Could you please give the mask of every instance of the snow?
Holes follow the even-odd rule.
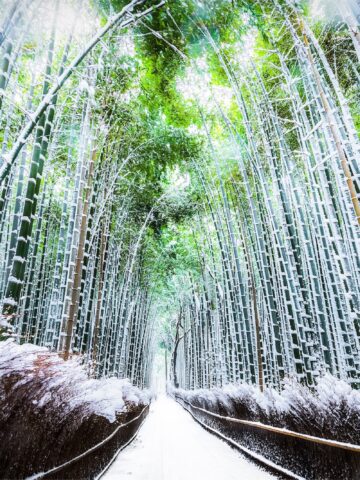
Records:
[[[207,404],[216,406],[219,401],[225,405],[229,404],[229,399],[246,403],[255,413],[259,408],[268,415],[270,412],[279,414],[294,411],[301,405],[305,407],[311,404],[318,409],[330,412],[334,410],[335,406],[347,405],[352,409],[360,413],[360,391],[352,388],[348,383],[329,374],[326,374],[319,379],[313,391],[310,390],[293,379],[289,379],[285,381],[282,392],[272,388],[266,388],[265,392],[260,392],[257,386],[246,384],[228,384],[221,388],[189,390],[178,389],[176,390],[171,388],[171,392],[179,394],[182,398],[191,403],[195,400],[199,400],[204,405],[206,401]]]
[[[5,329],[10,329],[12,328],[12,324],[5,318],[7,317],[1,316],[0,317],[0,327],[4,328]],[[3,333],[4,337],[6,334]]]
[[[14,260],[14,262],[24,263],[25,261],[25,257],[18,256],[16,255],[13,260]],[[13,250],[15,250],[14,248]]]
[[[50,353],[47,348],[29,344],[18,345],[13,338],[0,343],[0,377],[14,374],[19,375],[19,379],[13,388],[29,383],[29,395],[33,396],[32,401],[38,408],[42,408],[49,402],[59,403],[64,414],[68,413],[78,407],[82,407],[85,414],[89,415],[93,413],[107,418],[111,422],[115,422],[117,414],[126,411],[126,402],[138,405],[147,405],[151,399],[149,392],[141,390],[131,385],[127,379],[109,378],[95,379],[89,378],[85,368],[81,363],[81,356],[64,362],[56,353]],[[31,384],[33,378],[40,380],[39,389],[33,391]]]
[[[15,276],[11,275],[10,275],[8,279],[8,282],[11,283],[19,284],[19,285],[23,284],[23,281],[16,278]]]
[[[3,299],[3,304],[14,306],[18,305],[17,304],[17,303],[13,298],[9,297]]]
[[[185,410],[173,400],[162,395],[151,407],[150,413],[138,435],[131,445],[119,454],[116,460],[102,478],[104,480],[116,480],[129,477],[133,480],[232,480],[264,480],[276,478],[249,461],[237,451],[233,449],[224,442],[208,432],[195,422]]]

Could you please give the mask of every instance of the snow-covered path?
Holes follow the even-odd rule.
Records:
[[[119,454],[116,460],[102,479],[107,480],[121,480],[125,479],[138,480],[261,480],[275,479],[271,475],[250,462],[224,442],[207,432],[192,419],[190,415],[172,399],[162,396],[152,405],[150,413],[137,437],[132,444]]]

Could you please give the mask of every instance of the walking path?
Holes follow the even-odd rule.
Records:
[[[268,480],[276,478],[249,461],[221,440],[209,433],[196,423],[184,409],[173,400],[162,395],[151,407],[150,413],[136,438],[129,447],[122,451],[102,479],[107,480],[239,480]]]

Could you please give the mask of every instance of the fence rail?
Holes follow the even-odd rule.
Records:
[[[311,442],[319,444],[322,444],[333,447],[360,453],[360,445],[357,445],[323,438],[297,432],[283,428],[268,425],[258,422],[243,420],[227,416],[223,416],[202,408],[195,406],[183,399],[181,400],[192,408],[196,410],[201,411],[211,416],[224,420],[231,422],[247,425],[257,428],[265,430],[270,431],[283,435],[294,437]]]
[[[287,478],[319,480],[323,479],[332,480],[351,480],[360,478],[360,446],[348,443],[313,436],[257,422],[239,419],[218,414],[192,404],[181,397],[175,395],[175,400],[192,415],[195,420],[212,433],[218,436],[256,461]]]
[[[76,456],[60,465],[52,468],[44,472],[40,472],[36,474],[30,476],[25,480],[36,480],[45,478],[65,469],[98,450],[105,445],[116,436],[119,431],[127,427],[141,418],[146,410],[150,407],[146,405],[141,412],[141,413],[129,421],[125,423],[118,426],[110,435],[100,442],[92,447],[81,454]],[[100,478],[105,472],[116,457],[118,453],[130,443],[136,435],[142,425],[142,421],[134,435],[124,444],[118,449],[116,453],[112,458],[112,459],[96,478]]]

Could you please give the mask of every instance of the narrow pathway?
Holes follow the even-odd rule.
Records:
[[[224,442],[210,434],[194,421],[188,413],[172,399],[162,396],[152,405],[150,413],[139,434],[132,444],[119,454],[115,461],[103,478],[105,480],[121,480],[125,479],[140,480],[268,480],[276,478],[247,460],[238,452],[230,447]]]

